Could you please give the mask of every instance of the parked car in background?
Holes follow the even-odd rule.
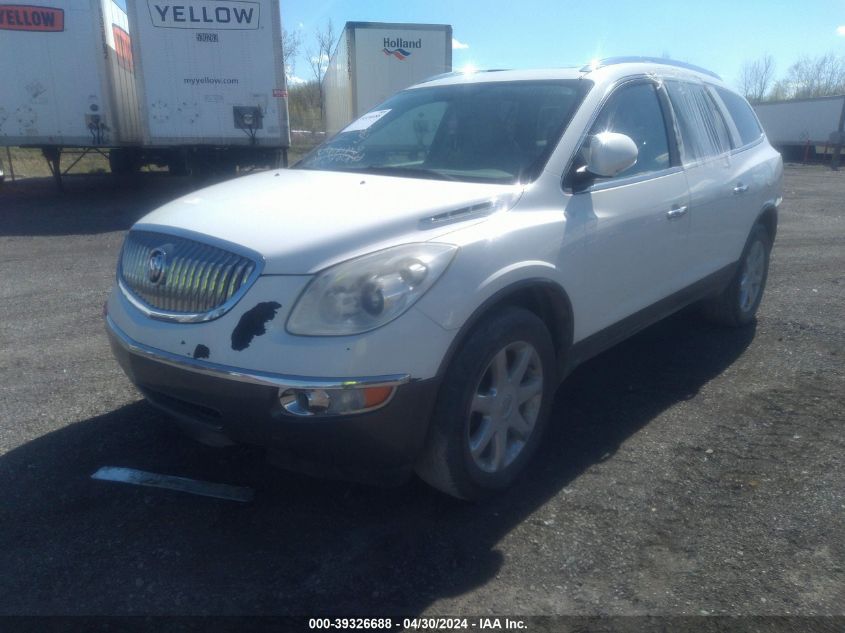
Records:
[[[106,317],[114,353],[129,377],[153,405],[171,414],[191,435],[211,443],[247,442],[268,446],[273,459],[297,470],[370,480],[401,481],[415,471],[433,487],[472,500],[505,488],[522,471],[544,436],[555,389],[574,367],[648,325],[696,301],[716,322],[739,328],[753,321],[763,294],[781,199],[782,164],[746,101],[708,71],[666,60],[627,57],[572,69],[484,72],[441,76],[396,94],[308,154],[295,168],[252,175],[186,195],[141,219],[126,236]]]

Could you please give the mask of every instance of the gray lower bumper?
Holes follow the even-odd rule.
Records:
[[[439,383],[437,379],[410,381],[407,376],[382,376],[359,379],[315,379],[247,371],[182,357],[144,346],[130,339],[107,316],[107,329],[113,353],[127,375],[153,405],[171,415],[191,435],[210,444],[237,442],[267,447],[274,460],[289,468],[318,475],[370,481],[400,480],[410,472],[424,442]],[[279,401],[280,390],[291,388],[330,388],[395,384],[397,392],[387,405],[375,411],[346,416],[298,418],[285,412]]]

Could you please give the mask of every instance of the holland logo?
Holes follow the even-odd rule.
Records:
[[[402,48],[397,48],[392,50],[387,47],[383,48],[383,53],[388,56],[393,56],[400,60],[404,60],[411,55],[411,52],[406,50]]]
[[[401,61],[403,61],[412,54],[411,49],[422,49],[422,38],[415,40],[406,40],[401,37],[385,37],[383,41],[383,53],[388,57],[392,56]]]

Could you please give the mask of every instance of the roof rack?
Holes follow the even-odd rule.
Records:
[[[581,72],[587,72],[608,66],[625,63],[651,63],[672,66],[686,69],[705,74],[721,81],[722,79],[719,75],[711,71],[695,65],[670,59],[664,58],[641,56],[622,56],[618,57],[605,58],[586,65],[581,68]]]

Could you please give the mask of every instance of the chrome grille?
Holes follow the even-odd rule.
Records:
[[[229,309],[246,290],[260,271],[257,260],[216,246],[175,235],[139,230],[128,233],[122,250],[119,272],[120,285],[127,297],[153,317],[185,321],[201,321],[219,317]],[[158,253],[161,266],[158,270],[151,262]]]

